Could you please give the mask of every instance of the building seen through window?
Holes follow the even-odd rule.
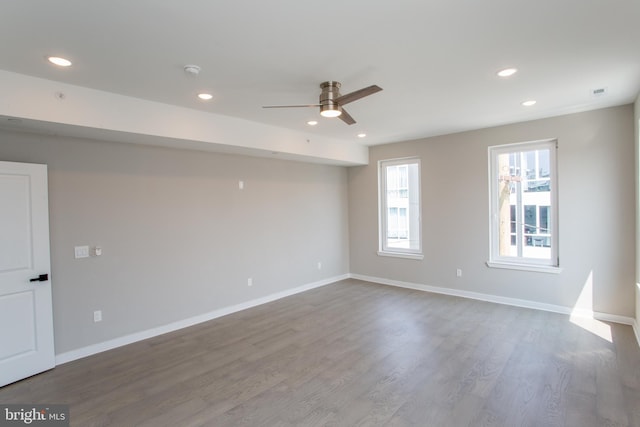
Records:
[[[420,161],[414,157],[407,159],[397,159],[380,161],[379,177],[380,191],[380,254],[394,254],[417,255],[421,254],[420,197]]]
[[[388,242],[395,247],[408,247],[409,229],[409,225],[407,219],[407,210],[409,209],[408,186],[408,165],[387,166],[387,207],[388,211],[387,218],[387,234]]]
[[[490,147],[490,154],[492,183],[490,188],[492,195],[492,259],[509,262],[541,264],[557,266],[557,211],[555,189],[555,141],[543,141],[539,142]]]

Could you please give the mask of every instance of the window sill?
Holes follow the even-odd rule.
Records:
[[[562,268],[553,266],[538,265],[528,264],[519,264],[503,262],[487,261],[486,265],[491,268],[496,268],[516,270],[545,273],[558,274],[562,273]]]
[[[380,256],[393,257],[398,258],[402,258],[416,260],[423,260],[425,255],[421,254],[416,254],[397,252],[382,251],[378,251],[377,254]]]

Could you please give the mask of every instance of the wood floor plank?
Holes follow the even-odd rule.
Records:
[[[640,426],[640,351],[629,326],[598,322],[597,331],[589,330],[588,322],[575,322],[568,316],[350,280],[346,280],[63,365],[44,373],[0,389],[0,403],[69,403],[72,426],[224,426],[435,426],[439,427],[482,426]]]

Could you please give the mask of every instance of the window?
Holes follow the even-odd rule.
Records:
[[[409,258],[422,259],[420,213],[421,209],[420,202],[420,163],[418,158],[386,160],[379,162],[379,211],[380,236],[379,255],[403,257]]]
[[[556,154],[557,144],[556,140],[549,140],[489,147],[491,214],[490,240],[491,248],[489,266],[550,271],[556,271],[559,266],[558,253]]]

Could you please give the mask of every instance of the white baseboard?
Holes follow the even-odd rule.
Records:
[[[231,306],[219,309],[186,319],[143,331],[131,334],[56,355],[56,365],[60,365],[65,363],[136,342],[198,324],[253,307],[274,301],[289,296],[309,290],[327,285],[349,278],[349,274],[345,274],[304,285]]]
[[[640,346],[640,337],[637,323],[634,318],[629,317],[600,312],[596,312],[585,310],[576,310],[571,307],[549,304],[526,300],[460,290],[400,281],[374,277],[357,274],[349,274],[351,278],[379,284],[400,287],[447,295],[501,304],[545,311],[582,317],[590,317],[598,320],[605,321],[633,326],[638,343]]]
[[[586,311],[582,312],[577,312],[571,307],[562,306],[480,293],[400,281],[357,274],[344,274],[262,297],[235,305],[226,307],[176,322],[131,334],[56,355],[56,365],[60,365],[65,363],[129,344],[198,324],[253,307],[312,289],[328,285],[346,279],[351,278],[384,285],[399,287],[441,294],[495,303],[570,315],[576,315],[586,317],[592,317],[598,320],[623,324],[632,326],[639,346],[640,346],[640,327],[634,318],[606,313]]]

